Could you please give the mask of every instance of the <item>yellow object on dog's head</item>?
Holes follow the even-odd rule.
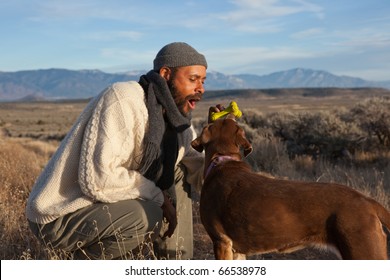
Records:
[[[239,108],[236,102],[235,101],[231,101],[228,107],[222,111],[220,112],[215,112],[211,113],[211,120],[214,121],[228,114],[232,113],[236,118],[240,118],[242,115],[242,113]]]

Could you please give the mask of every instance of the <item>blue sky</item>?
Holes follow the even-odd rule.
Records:
[[[0,71],[12,71],[54,68],[79,69],[97,69],[107,72],[122,72],[151,69],[153,59],[161,47],[173,41],[185,41],[207,56],[210,71],[217,71],[227,74],[237,74],[248,73],[261,75],[298,67],[327,71],[339,75],[347,75],[372,80],[390,80],[390,1],[386,0],[193,0],[152,1],[110,0],[0,0],[0,36]]]

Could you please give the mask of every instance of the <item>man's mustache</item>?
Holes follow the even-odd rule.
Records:
[[[184,99],[189,100],[190,100],[194,99],[198,101],[202,100],[203,94],[201,93],[197,93],[195,94],[189,95]]]

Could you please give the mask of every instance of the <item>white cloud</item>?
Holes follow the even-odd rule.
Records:
[[[105,32],[97,32],[91,33],[88,37],[93,40],[100,41],[112,41],[120,39],[121,40],[139,41],[143,36],[144,35],[140,32],[134,31],[109,31]]]
[[[276,33],[286,29],[284,18],[290,16],[302,13],[313,14],[318,18],[323,18],[323,9],[318,5],[312,4],[305,0],[235,0],[230,1],[233,7],[228,11],[214,15],[215,18],[230,26],[234,30],[247,33]]]
[[[251,19],[256,18],[262,18],[260,19],[268,18],[284,16],[295,12],[295,8],[286,6],[281,6],[277,5],[278,1],[276,0],[264,0],[260,1],[252,0],[232,0],[231,3],[236,6],[237,9],[226,14],[221,16],[221,18],[230,21],[239,21]]]
[[[369,48],[381,48],[390,47],[390,32],[382,30],[376,30],[369,28],[363,28],[365,29],[346,31],[347,30],[337,32],[339,38],[341,39],[339,41],[334,43],[335,45],[359,49],[368,47]]]
[[[319,28],[312,28],[304,30],[294,33],[289,36],[294,39],[302,39],[319,35],[323,34],[324,30],[325,29]]]
[[[114,48],[104,48],[100,50],[100,54],[103,58],[107,59],[111,59],[121,61],[126,61],[130,63],[142,64],[146,62],[152,62],[155,56],[155,52],[145,51],[135,51],[130,49]]]
[[[66,0],[68,1],[60,0],[31,0],[34,4],[29,12],[30,14],[30,19],[36,21],[55,21],[78,20],[87,21],[91,19],[99,19],[118,20],[135,21],[146,17],[139,17],[140,13],[139,9],[143,7],[131,0],[124,1],[120,0],[107,1],[97,0]]]
[[[70,0],[66,2],[64,1],[52,0],[54,1],[37,1],[33,8],[30,12],[31,14],[30,19],[35,21],[58,20],[70,19],[81,18],[86,18],[88,14],[91,15],[93,7],[89,1],[74,1]]]
[[[231,0],[230,2],[235,6],[237,6],[235,10],[219,16],[222,20],[237,22],[241,21],[245,21],[253,19],[265,19],[288,16],[288,15],[305,12],[314,13],[318,15],[318,16],[322,15],[322,8],[319,6],[302,0],[290,1],[268,0]]]
[[[211,50],[205,53],[211,69],[217,69],[217,71],[232,73],[257,73],[262,70],[268,70],[268,64],[273,63],[286,62],[295,60],[297,61],[305,59],[314,58],[320,54],[301,49],[289,47],[268,48],[260,47],[246,47],[244,48],[239,48]]]

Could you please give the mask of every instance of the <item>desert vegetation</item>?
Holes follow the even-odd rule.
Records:
[[[266,173],[276,177],[292,179],[342,183],[358,190],[376,199],[389,209],[390,202],[390,99],[386,97],[375,97],[356,100],[348,106],[340,106],[337,99],[316,100],[307,109],[299,110],[284,99],[272,99],[274,109],[260,110],[265,101],[257,100],[249,101],[237,100],[244,115],[239,121],[246,131],[248,139],[253,145],[254,151],[246,160],[256,171]],[[65,257],[53,249],[40,245],[30,232],[24,213],[26,200],[35,180],[65,134],[87,102],[67,103],[0,103],[0,209],[3,213],[0,218],[1,259],[61,259]],[[198,213],[199,195],[194,193],[194,219],[195,259],[213,259],[212,246],[201,224]],[[307,249],[291,254],[254,256],[254,258],[277,259],[333,259],[334,255],[316,250]],[[217,102],[207,100],[198,111],[203,113],[193,116],[195,128],[199,131],[206,122],[206,112],[209,105]],[[330,105],[324,108],[325,103]],[[306,104],[310,103],[305,99]]]

